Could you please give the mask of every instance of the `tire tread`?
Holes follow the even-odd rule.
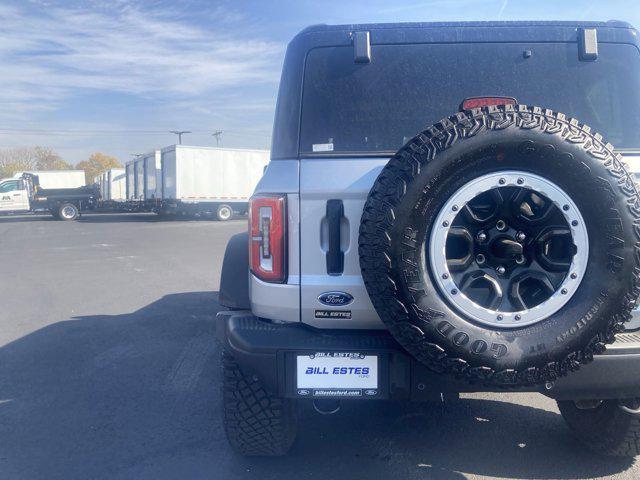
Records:
[[[223,378],[223,396],[224,426],[227,437],[232,447],[242,455],[251,456],[278,456],[287,453],[296,437],[296,424],[295,405],[292,400],[273,397],[265,390],[260,381],[255,375],[249,375],[242,371],[237,363],[229,353],[223,352],[222,356]]]
[[[610,400],[593,410],[579,410],[572,401],[559,401],[558,406],[561,414],[572,431],[580,441],[596,452],[607,456],[630,457],[640,455],[640,415],[635,415],[622,411],[618,406],[618,401]]]

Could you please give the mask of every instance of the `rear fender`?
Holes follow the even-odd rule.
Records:
[[[224,257],[220,284],[219,303],[223,306],[233,310],[244,309],[250,309],[249,288],[249,270],[248,247],[248,232],[242,232],[231,237],[227,245]]]

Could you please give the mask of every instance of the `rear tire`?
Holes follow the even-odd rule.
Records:
[[[607,456],[632,457],[640,455],[640,413],[636,399],[636,405],[627,406],[616,400],[602,401],[596,408],[579,409],[574,401],[557,401],[560,412],[570,428],[578,438],[582,442],[594,451]]]
[[[76,220],[81,215],[77,206],[71,203],[65,203],[60,206],[57,212],[56,218],[59,218],[60,220],[67,221]]]
[[[233,217],[233,209],[228,205],[224,204],[217,206],[216,217],[218,221],[227,221],[232,219]]]
[[[222,355],[223,375],[223,396],[224,426],[227,438],[231,446],[239,453],[246,456],[281,456],[288,452],[296,438],[297,422],[295,402],[291,400],[274,397],[265,390],[257,376],[243,372],[230,354],[224,351]]]

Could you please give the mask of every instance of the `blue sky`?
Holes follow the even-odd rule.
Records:
[[[147,0],[66,0],[5,0],[0,2],[0,148],[30,145],[50,146],[73,164],[96,150],[111,154],[124,161],[134,154],[175,143],[175,137],[166,131],[180,129],[193,131],[183,142],[195,145],[216,145],[211,131],[223,130],[223,146],[268,148],[281,64],[288,40],[306,25],[369,22],[481,20],[596,20],[619,19],[640,26],[640,4],[636,1],[514,0],[348,1],[281,1]]]

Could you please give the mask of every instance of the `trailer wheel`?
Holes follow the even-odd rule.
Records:
[[[79,210],[77,206],[71,203],[64,203],[59,207],[58,212],[57,218],[66,221],[74,220],[78,218],[80,214]]]
[[[223,204],[218,206],[217,210],[216,215],[217,220],[222,221],[227,221],[233,218],[233,210],[229,205]]]

